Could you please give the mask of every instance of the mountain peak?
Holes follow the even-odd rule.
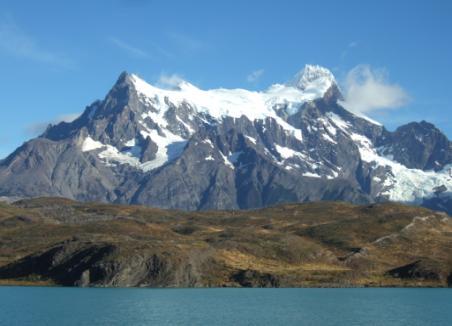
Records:
[[[326,92],[332,85],[336,84],[334,76],[331,71],[326,68],[322,67],[318,65],[311,65],[307,64],[302,70],[297,73],[289,84],[289,85],[300,89],[304,91],[308,91],[312,89],[322,89]]]
[[[133,75],[126,71],[122,71],[119,76],[117,80],[116,84],[122,84],[122,83],[130,81]]]

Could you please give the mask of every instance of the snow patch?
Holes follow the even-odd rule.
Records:
[[[168,130],[165,130],[163,136],[159,134],[157,130],[152,130],[148,129],[140,132],[144,138],[150,137],[154,143],[156,143],[158,147],[155,159],[151,161],[146,162],[141,165],[142,171],[150,171],[164,165],[168,162],[173,160],[179,156],[182,152],[187,142],[188,141],[179,136],[172,133]]]
[[[306,158],[306,155],[300,152],[299,152],[287,147],[285,147],[275,144],[275,148],[276,150],[284,160],[288,159],[292,157],[298,157],[303,159]]]
[[[348,130],[351,126],[351,124],[350,123],[343,120],[340,116],[335,113],[331,112],[327,112],[326,115],[335,126],[340,129],[344,132],[348,134]]]
[[[317,178],[321,178],[321,176],[317,174],[310,172],[306,172],[302,174],[302,175],[306,177]]]
[[[149,137],[157,144],[158,148],[155,159],[147,162],[140,162],[140,157],[143,149],[135,143],[137,143],[136,139],[132,139],[126,142],[125,144],[128,148],[122,151],[111,145],[102,144],[102,143],[94,140],[90,137],[87,137],[82,144],[82,151],[86,152],[98,149],[105,149],[99,153],[98,156],[103,162],[109,166],[117,164],[126,164],[146,172],[153,170],[175,159],[180,156],[184,149],[187,141],[179,136],[173,134],[166,130],[164,136],[160,135],[156,130],[141,131],[141,133],[144,138]]]
[[[221,152],[219,152],[226,166],[230,167],[233,171],[235,168],[233,164],[228,158],[228,157]]]
[[[452,189],[452,178],[449,177],[449,169],[452,168],[452,164],[445,166],[442,170],[437,172],[433,171],[425,171],[417,169],[410,169],[399,163],[379,155],[369,139],[362,135],[352,133],[351,137],[358,146],[361,158],[365,162],[378,166],[389,167],[391,172],[386,174],[383,183],[384,188],[380,195],[387,196],[391,201],[421,204],[424,198],[431,198],[434,194],[434,188],[444,185],[448,189]]]
[[[181,118],[180,120],[180,117],[176,115],[176,119],[182,124],[189,133],[189,134],[193,134],[195,132],[193,128],[182,120]]]
[[[315,96],[322,97],[329,88],[336,83],[333,74],[327,69],[323,67],[316,65],[306,65],[303,70],[296,74],[293,80],[288,84],[302,90],[306,93]]]
[[[256,145],[257,141],[256,139],[250,136],[246,135],[245,134],[245,138],[246,138],[252,143],[255,145]]]
[[[135,167],[138,168],[140,167],[140,162],[138,158],[127,152],[126,153],[120,152],[117,148],[113,147],[115,146],[107,145],[105,150],[103,151],[98,154],[99,158],[103,160],[108,166],[111,166],[117,164],[127,164]]]
[[[202,142],[208,145],[212,148],[214,148],[214,146],[211,140],[209,139],[204,139]]]
[[[336,144],[338,143],[327,134],[326,133],[322,133],[322,137],[329,142],[334,143],[332,144]]]
[[[184,104],[190,105],[196,112],[207,115],[216,120],[220,120],[227,117],[234,118],[247,117],[250,121],[263,120],[267,118],[271,118],[277,122],[280,126],[299,140],[302,141],[302,134],[300,129],[295,128],[278,116],[274,108],[275,105],[292,103],[298,106],[303,103],[313,100],[324,95],[313,94],[291,86],[283,85],[275,85],[263,92],[257,92],[240,89],[222,89],[202,90],[188,83],[182,83],[180,88],[170,90],[162,89],[153,86],[147,83],[135,75],[131,75],[131,79],[137,92],[141,97],[144,103],[151,105],[158,112],[148,112],[143,114],[142,118],[149,117],[161,127],[166,128],[168,124],[163,114],[167,111],[171,104],[177,106]],[[184,123],[185,127],[191,132],[194,130],[191,127]]]
[[[93,140],[89,135],[88,137],[86,137],[82,144],[82,151],[85,152],[92,151],[107,146],[98,141]]]

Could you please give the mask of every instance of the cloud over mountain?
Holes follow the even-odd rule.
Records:
[[[399,85],[389,82],[384,71],[372,69],[369,65],[358,65],[350,71],[347,75],[344,86],[344,96],[345,100],[341,102],[344,107],[353,112],[362,113],[368,113],[374,111],[400,108],[409,102],[409,97],[406,91]]]

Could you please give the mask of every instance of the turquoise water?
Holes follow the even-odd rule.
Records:
[[[446,289],[88,289],[66,288],[16,287],[0,287],[0,325],[14,326],[19,325],[48,326],[79,325],[220,325],[394,325],[452,325],[452,290]]]

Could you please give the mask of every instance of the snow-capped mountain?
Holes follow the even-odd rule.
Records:
[[[242,89],[223,89],[203,90],[185,81],[181,81],[171,89],[163,89],[150,85],[136,75],[123,73],[104,100],[93,103],[73,122],[50,126],[43,135],[24,144],[0,164],[0,197],[61,196],[82,200],[97,200],[121,203],[135,203],[170,208],[191,209],[230,209],[259,207],[281,202],[324,200],[345,200],[357,203],[366,203],[389,200],[417,204],[452,211],[452,143],[434,126],[425,122],[408,124],[391,133],[372,120],[354,114],[341,107],[342,96],[332,73],[326,68],[308,65],[288,83],[274,85],[265,91],[255,92]]]

